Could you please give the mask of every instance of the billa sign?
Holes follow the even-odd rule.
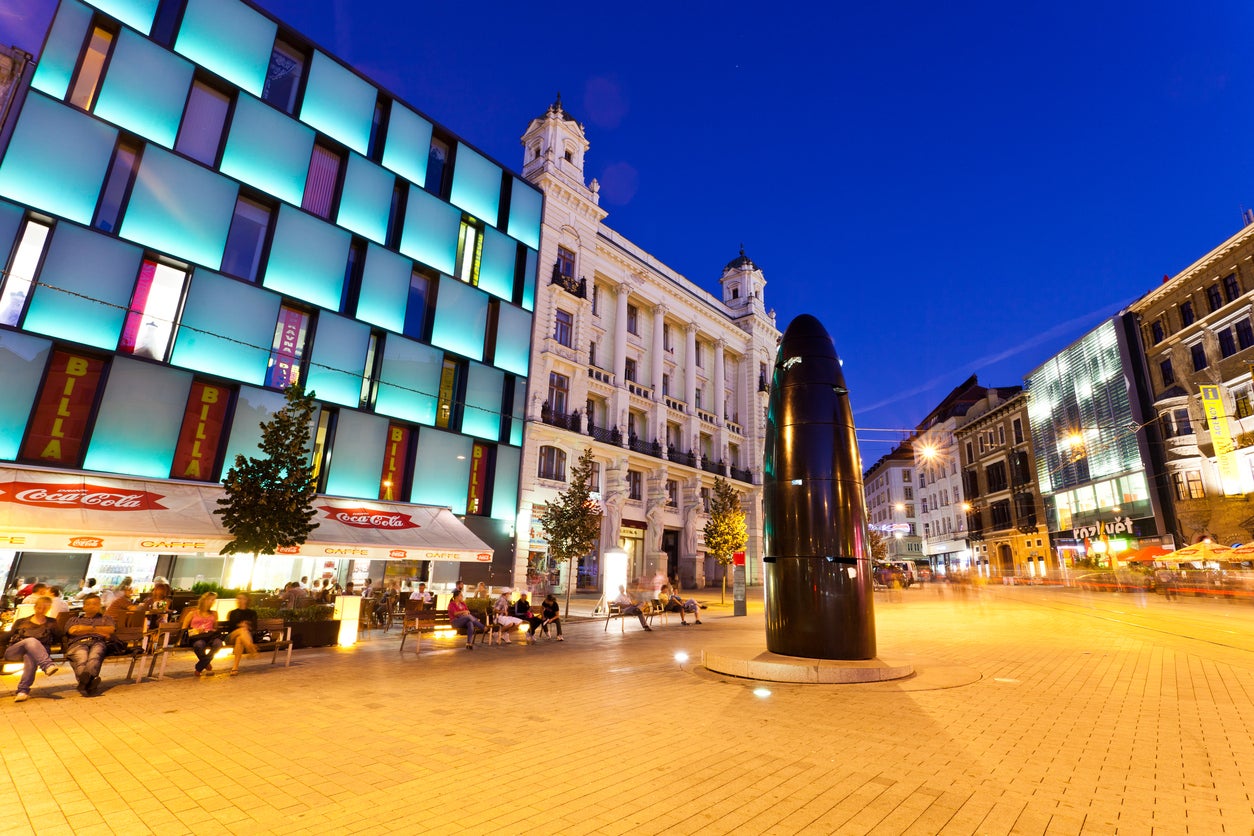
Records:
[[[77,465],[81,458],[81,450],[93,404],[105,364],[101,359],[58,350],[53,352],[46,378],[30,423],[30,427],[20,455],[26,460],[72,465]]]
[[[185,412],[175,453],[171,474],[173,478],[193,480],[213,481],[217,453],[225,424],[230,392],[227,387],[196,381],[192,385]]]

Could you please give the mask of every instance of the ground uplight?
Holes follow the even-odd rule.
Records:
[[[760,698],[765,698],[771,696],[772,692],[768,689],[764,687],[761,687],[754,689],[753,694]]]
[[[681,664],[686,663],[689,659],[689,655],[685,652],[680,651],[676,653],[674,657],[675,661]]]

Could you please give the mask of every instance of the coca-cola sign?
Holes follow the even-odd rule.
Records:
[[[100,549],[103,545],[103,539],[98,537],[82,536],[70,539],[68,544],[71,548],[84,549]]]
[[[131,511],[168,510],[159,502],[165,495],[144,491],[130,491],[88,484],[61,485],[23,482],[13,482],[0,489],[0,501],[50,508],[86,508],[110,511]]]
[[[352,527],[388,530],[400,530],[421,527],[407,514],[364,507],[350,508],[339,508],[331,506],[320,506],[319,510],[323,511],[329,519]]]

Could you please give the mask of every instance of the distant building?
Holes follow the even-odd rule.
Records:
[[[519,521],[518,578],[526,566],[530,583],[566,585],[565,566],[551,566],[538,522],[539,508],[567,486],[568,471],[586,447],[594,452],[597,470],[594,486],[604,510],[602,535],[596,548],[576,566],[576,588],[600,589],[603,553],[618,547],[629,553],[628,578],[649,581],[660,571],[690,587],[717,583],[724,571],[704,554],[703,525],[714,475],[723,474],[742,495],[751,539],[747,549],[749,582],[759,582],[762,551],[761,466],[765,429],[766,387],[780,332],[764,304],[764,272],[742,251],[720,273],[721,296],[713,296],[604,224],[596,180],[585,184],[584,161],[589,145],[582,126],[564,109],[559,98],[523,133],[524,177],[545,192],[538,289]]]
[[[885,540],[888,558],[894,560],[913,560],[923,558],[922,539],[919,533],[915,498],[914,456],[910,443],[906,442],[900,445],[874,463],[863,475],[869,525],[881,534]]]

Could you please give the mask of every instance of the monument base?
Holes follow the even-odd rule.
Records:
[[[916,672],[912,664],[892,664],[876,658],[865,660],[831,660],[790,656],[764,651],[755,653],[747,649],[741,652],[731,651],[710,652],[702,651],[702,665],[713,672],[741,678],[771,682],[815,684],[844,684],[878,682],[901,679],[911,676]]]

